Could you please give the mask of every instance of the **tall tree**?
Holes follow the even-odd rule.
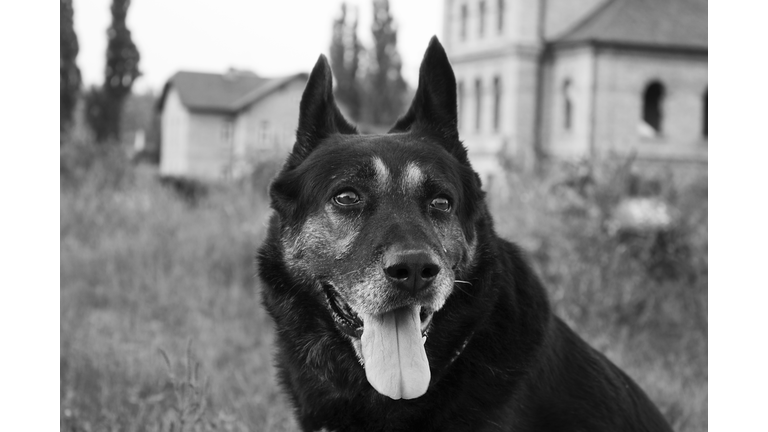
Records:
[[[358,75],[360,54],[363,49],[357,38],[357,13],[353,22],[348,22],[347,7],[346,3],[341,4],[341,16],[334,21],[332,41],[330,49],[330,63],[337,82],[335,93],[336,98],[346,108],[349,115],[355,121],[360,120],[361,106],[361,96],[360,83]]]
[[[60,130],[63,131],[71,124],[74,110],[76,105],[81,83],[81,75],[76,63],[76,58],[79,51],[79,46],[73,23],[73,17],[74,13],[72,5],[72,0],[60,0]]]
[[[372,28],[374,43],[373,56],[370,60],[369,76],[367,80],[367,87],[366,108],[368,120],[372,123],[378,125],[391,125],[404,110],[405,102],[406,84],[401,74],[402,63],[397,48],[397,29],[389,9],[389,0],[373,0],[373,8],[374,14]]]
[[[109,128],[104,111],[108,103],[105,98],[105,94],[102,87],[92,86],[84,93],[85,113],[85,121],[93,133],[97,142],[101,143],[106,141],[109,136]]]
[[[111,6],[112,22],[107,32],[108,36],[107,54],[104,85],[97,91],[92,90],[87,99],[86,107],[91,125],[95,132],[97,141],[103,142],[109,139],[120,140],[120,120],[125,99],[130,94],[133,83],[140,74],[138,66],[140,57],[138,50],[131,38],[131,33],[126,24],[127,11],[130,5],[130,0],[113,0]]]

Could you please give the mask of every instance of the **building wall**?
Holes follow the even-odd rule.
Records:
[[[533,165],[536,118],[537,79],[538,74],[537,59],[542,49],[540,23],[543,15],[547,35],[560,33],[581,20],[595,9],[603,0],[491,0],[485,0],[485,30],[480,34],[480,0],[446,0],[444,10],[444,32],[443,43],[452,62],[458,82],[462,82],[464,95],[460,108],[460,135],[469,149],[470,157],[479,170],[491,172],[499,167],[499,156],[504,156],[506,162],[527,168]],[[501,124],[497,131],[493,127],[493,81],[495,75],[502,79]],[[481,127],[477,129],[474,120],[476,106],[474,81],[481,78],[483,91]],[[586,124],[582,121],[565,146],[584,146],[586,142]],[[580,58],[573,64],[566,67],[582,73],[584,60]],[[462,37],[462,6],[467,8],[466,31]],[[499,13],[503,15],[503,26],[499,28]],[[580,115],[584,116],[586,111],[582,110]],[[559,70],[555,73],[567,73]]]
[[[186,174],[188,163],[188,151],[187,142],[189,135],[189,113],[183,105],[177,91],[171,88],[166,98],[161,118],[161,129],[162,133],[161,138],[162,146],[160,160],[160,174],[167,176],[182,176]]]
[[[459,136],[468,150],[470,159],[475,169],[485,178],[502,169],[498,159],[499,152],[507,151],[512,142],[512,136],[516,133],[514,120],[517,108],[512,102],[512,96],[517,85],[516,62],[509,57],[498,60],[475,61],[470,63],[458,63],[453,65],[459,91],[458,113],[459,121]],[[494,81],[498,76],[500,84],[499,115],[498,129],[494,128],[494,106],[495,102]],[[475,84],[478,79],[480,83],[480,97],[478,98]],[[478,102],[480,110],[479,119],[477,114]]]
[[[503,164],[510,161],[524,165],[531,156],[533,133],[533,113],[532,106],[535,96],[535,59],[540,49],[537,32],[539,0],[485,0],[485,17],[484,32],[480,33],[480,0],[447,0],[444,9],[444,29],[443,44],[452,63],[457,80],[463,90],[459,108],[459,128],[460,136],[469,150],[469,155],[474,167],[486,179],[500,172]],[[495,86],[493,81],[497,76],[500,81],[499,116],[498,127],[494,127]],[[481,110],[479,128],[476,122],[477,98],[475,83],[479,79],[481,83]],[[463,38],[461,32],[461,10],[464,5],[467,9],[466,30]],[[503,17],[501,28],[498,21],[501,13]]]
[[[482,176],[487,177],[499,171],[507,163],[524,166],[528,164],[533,156],[532,149],[534,126],[535,72],[535,56],[510,56],[506,57],[453,63],[453,67],[459,89],[459,104],[458,108],[460,137],[467,148],[473,165]],[[478,79],[481,83],[479,100],[475,84]],[[498,92],[498,121],[495,117],[497,90]],[[479,124],[477,109],[480,102]],[[494,85],[497,78],[500,86]]]
[[[166,97],[162,118],[162,149],[160,167],[160,175],[187,177],[208,180],[219,180],[247,173],[256,161],[266,158],[283,160],[293,146],[299,113],[299,102],[306,82],[296,79],[236,115],[200,112],[189,112],[182,103],[176,90],[172,88]]]
[[[707,59],[705,55],[697,55],[617,49],[582,47],[555,50],[547,71],[543,131],[543,140],[547,153],[559,158],[574,159],[611,154],[624,155],[635,154],[639,157],[652,159],[707,161],[707,141],[703,134],[703,95],[707,87]],[[641,133],[640,124],[642,119],[643,95],[648,85],[655,81],[661,82],[666,90],[662,105],[662,132],[656,137]],[[565,97],[562,86],[567,79],[571,80],[572,121],[570,130],[565,127]]]
[[[500,57],[513,55],[522,50],[536,49],[540,45],[539,30],[539,13],[541,6],[541,0],[446,0],[444,6],[443,45],[454,58],[472,58],[479,55]],[[466,32],[462,37],[462,7],[467,7]],[[485,17],[482,34],[481,33],[480,3],[485,3]]]
[[[481,51],[509,50],[514,45],[539,45],[542,34],[548,38],[559,36],[585,19],[608,0],[445,0],[444,5],[443,37],[442,41],[444,46],[455,55],[471,54]],[[483,34],[480,33],[480,3],[485,3],[485,24]],[[462,7],[466,7],[467,12],[465,37],[462,37]],[[544,29],[540,30],[539,25],[543,21]],[[503,25],[499,27],[500,14]]]
[[[306,84],[303,80],[295,80],[288,83],[282,88],[277,90],[243,111],[236,120],[234,142],[234,154],[237,170],[247,169],[260,160],[277,158],[281,160],[285,159],[292,148],[298,123],[300,99]]]
[[[514,19],[513,10],[509,7],[516,1],[510,0],[505,0],[502,16],[503,24],[499,31],[499,0],[485,0],[486,9],[484,30],[481,36],[480,31],[480,14],[479,10],[480,0],[446,0],[444,7],[444,34],[442,40],[444,47],[456,57],[468,53],[473,53],[478,50],[485,51],[504,49],[517,40],[518,29],[511,20]],[[465,7],[467,12],[464,35],[462,37],[462,7]]]
[[[231,158],[232,143],[233,119],[230,115],[207,113],[190,113],[189,131],[188,166],[186,176],[209,180],[218,180],[229,176],[229,162]]]
[[[640,157],[668,159],[706,160],[706,138],[702,136],[702,97],[707,85],[707,55],[670,54],[610,49],[584,46],[556,49],[544,69],[541,134],[544,151],[556,157],[581,158],[617,152],[623,153],[636,152]],[[538,25],[543,12],[545,27],[543,34],[548,38],[558,36],[577,25],[605,4],[607,0],[504,0],[503,27],[498,29],[499,0],[485,0],[485,31],[480,35],[480,0],[444,0],[443,44],[452,63],[458,84],[463,88],[459,106],[460,135],[468,149],[473,165],[485,176],[499,169],[502,155],[508,162],[525,167],[532,166],[536,136],[537,60],[542,48]],[[638,132],[644,88],[654,79],[661,81],[666,87],[663,133],[654,139],[644,138]],[[502,79],[501,126],[495,131],[492,125],[494,75]],[[564,105],[563,84],[566,78],[571,80],[572,111],[570,128],[564,128]],[[479,129],[475,123],[475,79],[482,82],[481,123]],[[462,7],[467,9],[465,36],[461,33]]]
[[[600,153],[614,152],[622,154],[635,153],[642,158],[677,159],[707,161],[707,140],[703,133],[704,110],[703,97],[708,85],[707,54],[691,54],[647,52],[611,49],[598,50],[596,66],[597,90],[595,133],[595,146]],[[653,137],[644,136],[638,129],[642,116],[643,94],[647,86],[654,80],[663,84],[666,93],[662,102],[662,125],[660,135]]]
[[[543,112],[542,135],[544,150],[548,154],[563,158],[582,158],[590,155],[590,144],[593,131],[592,115],[594,104],[594,69],[595,65],[593,48],[586,46],[554,52],[547,66],[546,83]],[[570,100],[570,128],[566,124],[566,82],[570,83],[567,93]]]

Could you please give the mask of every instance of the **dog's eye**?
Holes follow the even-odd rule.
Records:
[[[335,203],[341,206],[348,206],[356,204],[360,202],[360,198],[356,192],[348,190],[340,193],[336,195],[333,199]]]
[[[443,197],[437,197],[430,202],[430,207],[444,212],[447,212],[451,210],[451,203],[447,198]]]

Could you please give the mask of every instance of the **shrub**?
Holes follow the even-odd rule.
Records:
[[[93,187],[112,189],[117,189],[129,185],[133,179],[134,172],[126,152],[121,146],[110,144],[99,144],[89,141],[67,141],[60,146],[60,179],[61,187],[66,188]]]
[[[629,373],[661,408],[676,430],[707,430],[707,199],[706,172],[688,182],[680,182],[634,167],[632,161],[609,161],[591,166],[560,166],[539,177],[516,173],[508,174],[508,192],[490,200],[499,234],[524,245],[549,292],[556,312],[589,342]],[[652,197],[669,205],[676,217],[673,223],[663,229],[645,232],[613,232],[607,228],[615,207],[624,200],[636,196]]]

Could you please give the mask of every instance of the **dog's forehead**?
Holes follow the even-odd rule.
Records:
[[[370,157],[370,163],[374,170],[377,189],[383,192],[399,189],[404,193],[415,192],[421,188],[427,177],[424,165],[417,160],[393,161],[385,162],[386,157],[383,155],[376,154]]]
[[[428,180],[433,179],[439,170],[434,169],[434,165],[448,165],[443,159],[451,159],[450,155],[439,146],[425,139],[416,139],[406,134],[389,134],[387,135],[372,135],[338,136],[322,145],[316,150],[314,165],[326,171],[331,170],[333,178],[342,178],[363,177],[372,179],[377,190],[381,192],[390,192],[401,191],[405,194],[418,191]],[[347,163],[337,163],[343,160]]]

